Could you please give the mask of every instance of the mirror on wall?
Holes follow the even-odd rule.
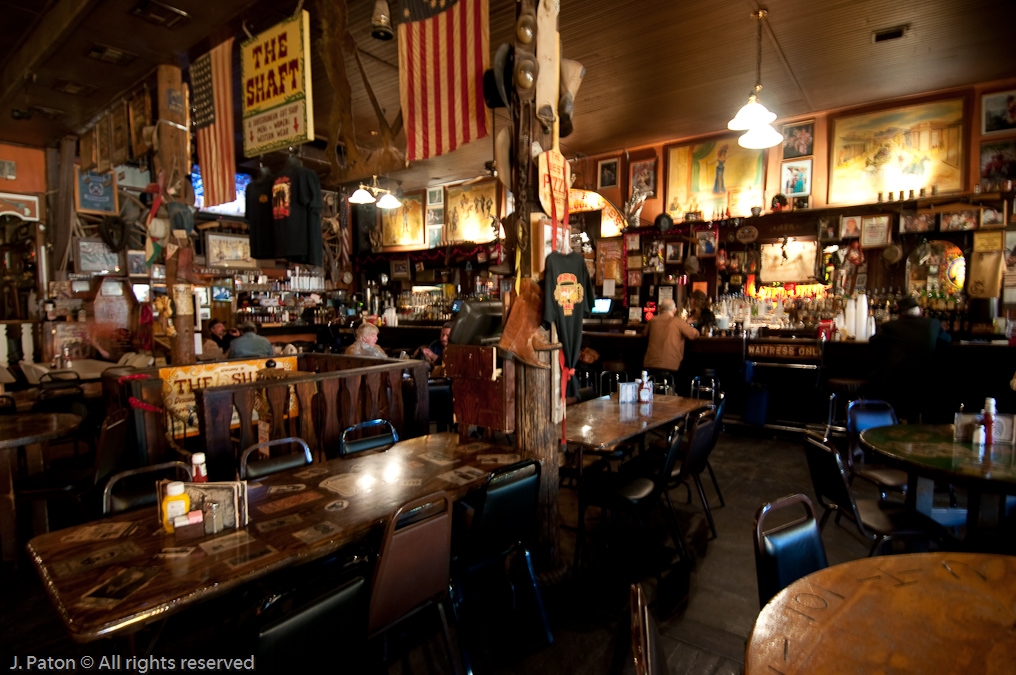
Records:
[[[906,269],[909,293],[919,295],[922,291],[949,294],[957,294],[963,290],[966,270],[966,262],[962,252],[957,246],[949,242],[940,240],[923,241],[907,257]]]

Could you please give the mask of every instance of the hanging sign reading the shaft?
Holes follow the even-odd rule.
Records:
[[[241,44],[244,152],[246,157],[253,157],[278,148],[305,143],[314,137],[309,24],[309,14],[306,9]]]

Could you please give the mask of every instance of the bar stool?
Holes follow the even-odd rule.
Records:
[[[722,391],[721,383],[714,369],[705,369],[702,374],[697,376],[692,379],[690,390],[690,398],[707,398],[715,405],[719,396]]]
[[[829,406],[825,437],[829,438],[831,431],[846,432],[846,412],[850,404],[854,401],[863,398],[862,392],[870,384],[867,379],[857,378],[836,377],[826,379],[826,388],[829,393]],[[842,407],[843,415],[838,415],[840,407],[836,404],[838,399],[842,399],[844,403]]]
[[[618,389],[617,384],[623,382],[627,383],[629,380],[623,361],[605,361],[603,364],[604,370],[600,373],[599,380],[599,388],[598,392],[600,396],[612,393]],[[607,391],[604,390],[604,382],[607,381]],[[609,384],[613,381],[613,387]]]

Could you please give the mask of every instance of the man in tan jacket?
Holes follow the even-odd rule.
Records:
[[[663,300],[660,304],[658,314],[648,323],[648,346],[644,357],[643,368],[647,370],[668,371],[676,375],[684,356],[685,339],[697,339],[701,333],[677,315],[674,300]]]

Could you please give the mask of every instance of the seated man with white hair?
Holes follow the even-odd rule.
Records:
[[[668,371],[676,376],[684,355],[685,339],[698,339],[700,332],[676,314],[676,306],[673,300],[661,300],[658,314],[648,323],[648,344],[643,363],[643,368],[650,371]]]
[[[354,343],[345,349],[345,354],[363,356],[367,356],[381,358],[386,358],[386,354],[376,345],[379,332],[378,326],[365,321],[355,331],[355,339]]]

